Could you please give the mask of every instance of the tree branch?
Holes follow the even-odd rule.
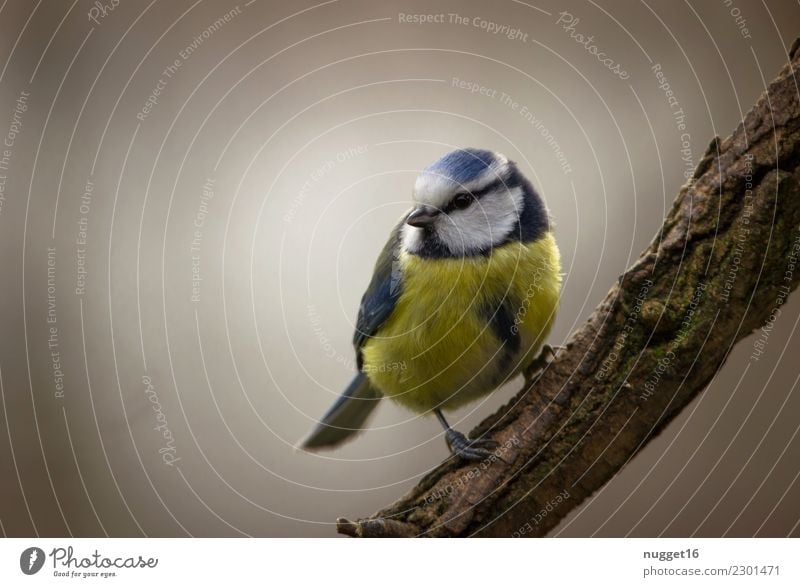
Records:
[[[797,77],[800,57],[796,40],[788,63],[731,135],[725,140],[714,139],[697,167],[692,180],[681,189],[658,235],[611,289],[605,299],[552,362],[539,374],[527,374],[525,386],[512,401],[472,431],[473,438],[485,432],[501,444],[496,458],[477,464],[461,464],[450,460],[437,467],[403,498],[367,519],[352,522],[340,518],[337,530],[351,536],[543,536],[584,499],[602,486],[709,384],[736,342],[779,315],[781,305],[800,280],[800,105]],[[765,339],[754,342],[754,356],[764,351]]]

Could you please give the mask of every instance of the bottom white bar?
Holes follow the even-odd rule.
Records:
[[[390,586],[429,585],[438,582],[462,585],[516,585],[577,584],[581,580],[591,584],[636,585],[800,585],[799,563],[800,543],[797,539],[509,539],[434,540],[266,539],[0,539],[0,585],[166,585],[195,579],[206,585],[224,581],[230,584],[323,585],[327,587],[363,585]]]

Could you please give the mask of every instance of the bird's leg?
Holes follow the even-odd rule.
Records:
[[[532,380],[539,376],[552,361],[556,356],[558,352],[567,349],[563,346],[552,346],[545,343],[542,347],[539,354],[529,365],[525,370],[525,376],[527,380]]]
[[[495,441],[490,439],[480,439],[470,440],[463,434],[451,428],[439,408],[434,410],[439,421],[445,430],[445,438],[449,448],[453,455],[469,461],[474,461],[483,460],[492,457],[494,454],[493,450],[497,448],[500,444]]]

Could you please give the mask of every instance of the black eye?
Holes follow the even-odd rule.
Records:
[[[472,195],[464,193],[459,193],[453,198],[452,203],[453,207],[456,209],[462,210],[470,206],[473,200]]]

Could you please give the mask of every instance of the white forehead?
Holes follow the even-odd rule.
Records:
[[[416,202],[433,206],[440,209],[445,206],[456,192],[473,192],[479,190],[497,180],[505,177],[509,166],[507,158],[500,154],[495,154],[493,160],[479,175],[469,178],[454,178],[447,167],[439,168],[435,167],[427,169],[418,176],[415,183],[413,197]]]

